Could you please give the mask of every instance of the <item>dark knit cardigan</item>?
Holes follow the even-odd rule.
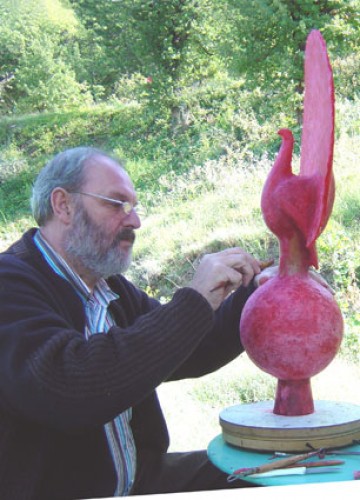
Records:
[[[104,424],[129,407],[133,408],[132,428],[138,452],[147,448],[164,454],[169,446],[168,432],[155,390],[164,381],[199,376],[217,369],[233,359],[242,351],[238,331],[241,310],[251,290],[242,288],[232,295],[214,315],[205,298],[191,288],[179,289],[168,304],[160,305],[121,276],[112,277],[107,282],[120,298],[112,303],[111,310],[118,325],[105,334],[95,334],[86,341],[83,334],[85,320],[82,302],[69,283],[52,271],[33,242],[34,228],[0,256],[0,499],[5,500],[64,500],[113,496],[116,479],[103,428]]]

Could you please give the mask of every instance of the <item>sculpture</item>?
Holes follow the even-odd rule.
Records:
[[[332,72],[328,57],[325,43],[319,31],[314,30],[308,35],[305,52],[305,90],[300,169],[299,175],[293,174],[291,164],[294,140],[290,130],[284,129],[278,131],[283,140],[279,153],[263,189],[261,207],[266,224],[279,240],[280,258],[278,275],[261,286],[249,299],[243,312],[240,324],[241,340],[246,351],[255,364],[278,379],[278,383],[273,412],[280,415],[306,415],[314,412],[310,378],[324,369],[334,358],[340,346],[343,332],[343,322],[340,310],[332,294],[308,275],[309,267],[318,267],[316,240],[326,226],[333,207],[335,188],[332,169],[334,138],[334,90]]]

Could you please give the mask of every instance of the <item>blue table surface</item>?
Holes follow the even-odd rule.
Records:
[[[351,451],[360,452],[360,445],[356,444],[336,450],[343,452],[340,454],[332,455],[328,454],[323,460],[343,460],[345,464],[333,467],[340,470],[334,472],[273,477],[253,479],[249,475],[245,479],[249,482],[265,486],[271,486],[290,485],[344,481],[354,480],[354,471],[360,471],[360,455],[346,455],[346,452]],[[270,452],[261,452],[244,449],[231,445],[225,442],[222,435],[217,435],[209,444],[207,452],[210,461],[217,467],[224,472],[230,475],[237,469],[245,467],[255,467],[269,462],[269,459],[274,455]],[[313,457],[309,460],[317,460],[317,457]]]

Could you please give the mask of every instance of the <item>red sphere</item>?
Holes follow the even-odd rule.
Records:
[[[282,380],[300,380],[309,378],[323,370],[334,358],[340,346],[343,332],[343,319],[339,308],[331,293],[324,287],[306,274],[295,274],[275,277],[259,287],[247,302],[242,314],[240,323],[241,341],[247,353],[254,363],[264,371]]]

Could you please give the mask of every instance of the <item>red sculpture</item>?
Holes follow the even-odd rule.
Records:
[[[278,378],[274,409],[274,413],[282,415],[303,415],[315,412],[311,389],[310,378],[324,369],[334,358],[340,346],[343,332],[343,322],[340,310],[332,294],[308,275],[310,266],[318,267],[316,240],[326,226],[333,207],[335,188],[332,169],[334,138],[334,92],[332,72],[327,54],[326,45],[320,33],[314,29],[308,36],[305,53],[305,94],[300,169],[299,175],[293,174],[291,164],[294,140],[290,129],[279,130],[282,142],[278,156],[264,186],[261,204],[265,222],[279,240],[280,258],[278,275],[264,284],[255,292],[247,303],[240,322],[241,340],[249,356],[258,367]]]

